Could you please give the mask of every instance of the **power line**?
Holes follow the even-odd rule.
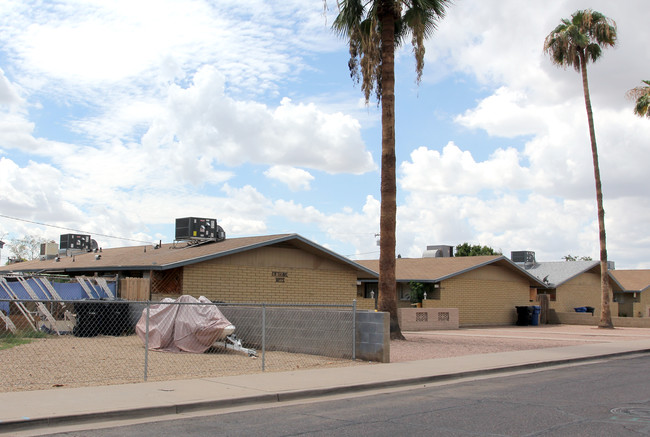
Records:
[[[49,224],[18,218],[0,214],[0,217],[39,225],[49,227],[61,229],[75,232],[79,233],[88,234],[121,240],[130,241],[144,243],[150,243],[150,241],[138,240],[129,238],[121,237],[98,233],[96,233],[80,230]]]

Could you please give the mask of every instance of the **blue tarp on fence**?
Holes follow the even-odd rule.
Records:
[[[79,283],[75,282],[68,283],[50,282],[55,290],[63,300],[80,300],[89,298]],[[45,300],[53,300],[49,293],[41,281],[34,278],[25,280],[39,298]],[[32,298],[20,282],[12,281],[7,281],[7,285],[20,300],[32,300]],[[90,283],[90,288],[92,296],[96,299],[109,297],[103,289],[98,285]],[[2,287],[0,287],[0,299],[15,299]],[[9,302],[0,302],[0,309],[9,315]],[[108,282],[108,287],[115,297],[116,293],[116,282]]]

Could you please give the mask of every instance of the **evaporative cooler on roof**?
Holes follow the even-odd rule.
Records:
[[[64,234],[60,236],[60,250],[91,250],[91,240],[90,235],[76,234]]]
[[[516,263],[535,264],[535,252],[531,251],[511,251],[511,260]]]
[[[217,225],[216,219],[204,218],[188,217],[186,218],[180,218],[176,219],[176,225],[175,240],[181,241],[184,240],[196,240],[219,241],[225,239],[225,233],[221,227]]]

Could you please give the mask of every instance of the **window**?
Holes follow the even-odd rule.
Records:
[[[435,283],[437,284],[432,284],[432,286],[431,287],[427,289],[427,299],[434,300],[440,300],[441,298],[441,292],[440,283]]]
[[[397,283],[397,292],[400,300],[405,301],[410,301],[410,298],[411,290],[409,285],[404,283]]]
[[[549,297],[549,301],[556,301],[556,289],[549,289],[539,290],[538,288],[537,293],[538,296],[543,295],[548,295]]]
[[[364,298],[368,298],[368,299],[372,298],[377,299],[378,297],[378,283],[365,283],[364,292]]]

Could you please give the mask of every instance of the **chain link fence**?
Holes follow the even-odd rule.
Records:
[[[195,299],[157,302],[141,301],[136,302],[110,298],[75,300],[16,299],[0,299],[0,391],[36,390],[62,386],[66,387],[114,384],[159,380],[214,377],[270,371],[278,371],[363,364],[355,359],[356,305],[289,305],[216,303]]]

